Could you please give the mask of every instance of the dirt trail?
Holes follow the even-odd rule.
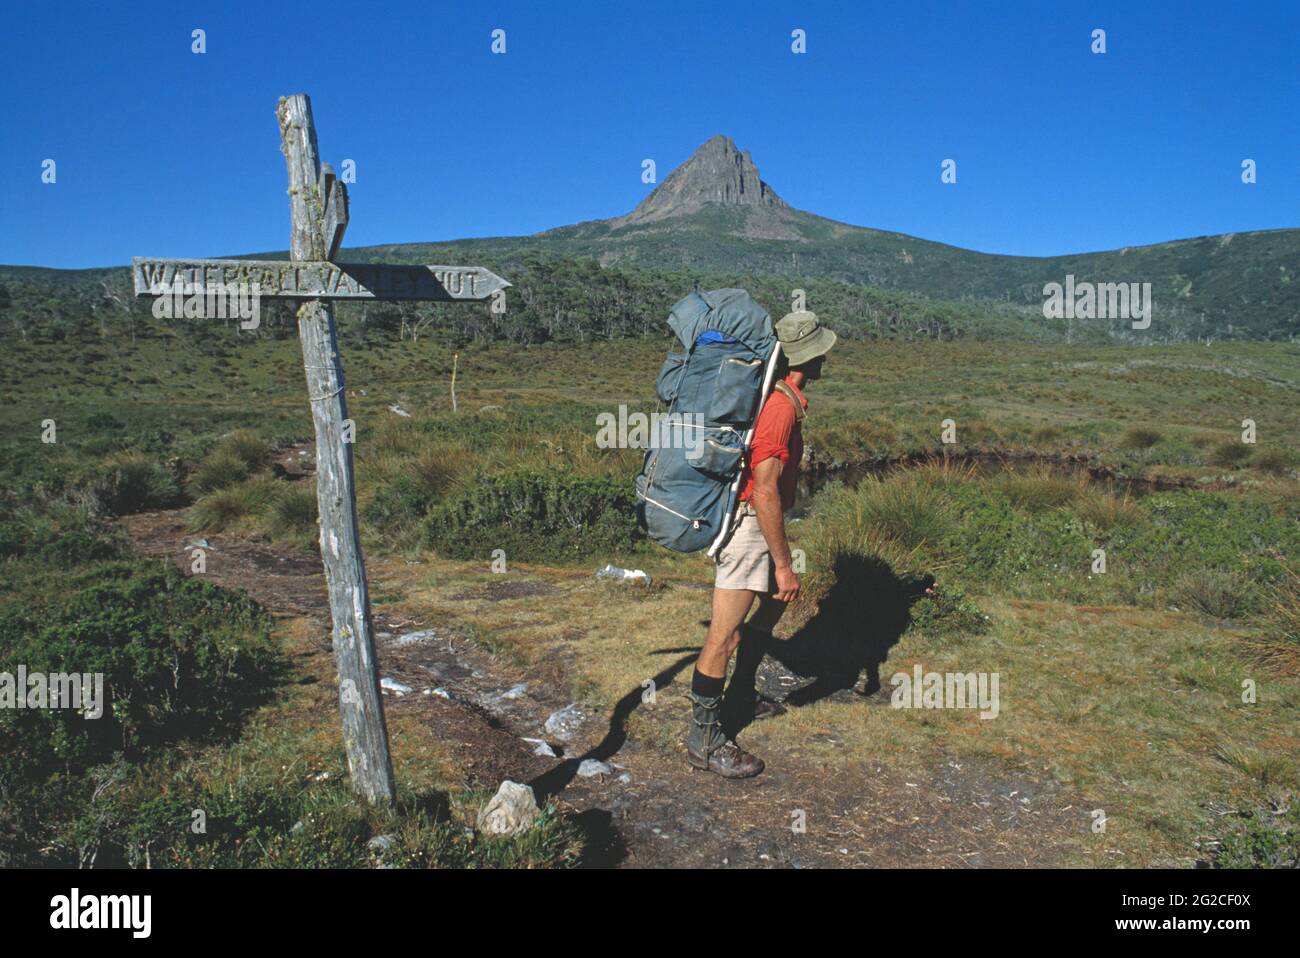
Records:
[[[610,715],[591,716],[570,742],[541,731],[548,716],[570,704],[564,655],[521,668],[439,628],[439,623],[408,621],[379,606],[373,610],[381,675],[410,687],[410,693],[384,693],[389,716],[413,715],[461,752],[465,784],[493,791],[505,777],[533,785],[540,802],[549,797],[578,818],[591,838],[590,864],[604,866],[765,867],[926,866],[933,867],[1048,866],[1061,864],[1067,839],[1086,829],[1086,812],[1053,786],[970,761],[941,760],[925,776],[906,775],[868,757],[850,775],[805,754],[764,751],[768,769],[756,779],[733,783],[689,769],[680,752],[627,736],[627,717],[640,705],[641,687],[630,689]],[[319,654],[329,655],[327,596],[318,558],[228,534],[195,535],[185,531],[182,511],[160,511],[127,517],[122,522],[140,554],[169,558],[188,571],[191,544],[205,538],[209,551],[207,579],[223,586],[243,588],[273,612],[308,619],[319,629]],[[498,584],[462,597],[494,600],[553,594],[567,587],[564,576]],[[677,649],[655,680],[657,689],[689,681],[695,649]],[[769,658],[759,671],[763,689],[788,688],[797,680]],[[610,764],[612,772],[588,778],[576,774],[587,757]],[[382,583],[391,559],[369,560],[372,593]],[[883,706],[880,696],[865,700],[846,690],[833,695],[866,708]],[[535,755],[538,744],[524,739],[547,739],[557,756]],[[583,632],[575,627],[568,645],[577,655]],[[818,747],[839,747],[832,734],[818,737]],[[806,831],[791,828],[802,817]]]

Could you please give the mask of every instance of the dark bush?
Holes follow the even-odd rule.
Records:
[[[640,536],[635,515],[635,499],[631,482],[624,478],[521,470],[475,479],[431,511],[427,524],[428,540],[441,554],[454,558],[487,558],[494,549],[504,549],[511,558],[527,561],[565,560],[630,549]]]
[[[31,591],[0,609],[0,672],[16,676],[21,664],[28,673],[103,673],[103,716],[90,720],[75,709],[0,709],[0,737],[7,745],[0,757],[0,776],[40,780],[55,772],[73,772],[107,760],[116,750],[131,755],[153,745],[185,738],[200,738],[232,730],[246,709],[264,700],[280,675],[281,661],[269,638],[269,618],[249,596],[186,577],[170,563],[115,561],[92,564],[47,591]]]

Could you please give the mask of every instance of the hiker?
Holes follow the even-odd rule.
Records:
[[[749,778],[763,771],[764,762],[735,743],[735,735],[749,719],[765,718],[785,711],[780,705],[757,696],[755,675],[773,630],[787,606],[799,593],[800,581],[792,566],[783,513],[793,507],[803,446],[801,426],[808,405],[802,391],[821,375],[824,358],[837,339],[835,333],[819,325],[814,312],[789,313],[774,327],[781,347],[776,383],[758,415],[748,459],[741,477],[736,519],[729,540],[715,555],[716,573],[711,622],[693,674],[691,691],[692,715],[687,745],[689,764],[728,778]],[[737,666],[724,696],[724,683],[730,656],[740,648]],[[749,622],[745,621],[756,597],[760,605]]]

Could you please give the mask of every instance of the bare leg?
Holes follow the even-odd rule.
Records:
[[[701,674],[714,678],[724,678],[729,660],[741,641],[741,626],[753,603],[756,594],[752,591],[715,588],[713,593],[711,622],[696,667]]]
[[[764,763],[726,738],[720,716],[723,699],[723,682],[729,660],[740,642],[741,626],[753,603],[755,593],[748,590],[714,588],[711,622],[697,662],[690,695],[692,706],[691,724],[687,742],[687,757],[692,767],[709,770],[728,778],[747,778],[762,772]]]
[[[768,649],[773,628],[784,612],[787,604],[769,595],[760,595],[758,607],[753,616],[742,627],[735,668],[725,693],[722,718],[724,732],[732,738],[757,717],[767,717],[784,711],[775,703],[768,703],[763,709],[759,709],[759,699],[756,688],[757,671]]]

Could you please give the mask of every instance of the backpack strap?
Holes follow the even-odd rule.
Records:
[[[783,380],[778,380],[774,385],[774,390],[778,391],[788,398],[794,407],[797,422],[805,418],[806,414],[806,410],[791,387]]]

